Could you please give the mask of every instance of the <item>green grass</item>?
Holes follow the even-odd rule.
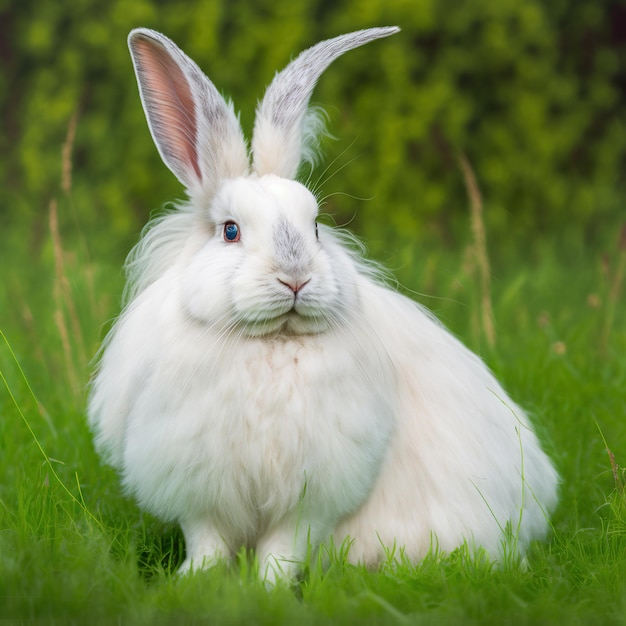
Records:
[[[411,244],[409,233],[390,264],[406,258],[414,259],[396,272],[405,286],[432,296],[418,296],[473,348],[481,352],[516,400],[528,407],[562,475],[561,503],[553,519],[554,531],[549,540],[532,546],[525,567],[513,562],[497,566],[459,551],[449,555],[434,554],[420,563],[389,562],[377,573],[345,564],[340,553],[325,572],[312,563],[298,588],[266,590],[255,578],[245,554],[236,565],[178,579],[173,573],[185,550],[179,530],[143,514],[121,494],[115,473],[98,462],[83,415],[90,361],[116,309],[122,285],[120,269],[122,245],[109,257],[91,258],[85,242],[102,234],[78,238],[70,227],[63,242],[55,232],[54,219],[37,247],[24,245],[16,230],[5,232],[0,243],[2,278],[0,293],[0,614],[9,623],[209,623],[310,624],[317,623],[410,624],[626,624],[626,477],[620,465],[626,463],[626,317],[621,285],[625,251],[619,249],[617,233],[609,231],[592,245],[555,245],[556,236],[526,247],[523,242],[498,249],[491,259],[491,295],[496,335],[490,348],[479,316],[484,295],[468,258]]]

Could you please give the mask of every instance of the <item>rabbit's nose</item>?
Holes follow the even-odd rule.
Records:
[[[296,295],[303,287],[309,283],[311,279],[309,278],[302,280],[295,279],[289,278],[283,278],[285,279],[278,278],[279,282],[287,287]]]

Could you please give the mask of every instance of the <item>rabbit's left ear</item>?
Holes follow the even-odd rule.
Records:
[[[139,87],[140,94],[150,130],[163,161],[185,186],[191,197],[201,197],[214,193],[220,180],[244,175],[248,172],[249,164],[246,145],[239,122],[230,104],[225,101],[213,84],[190,59],[168,38],[155,31],[141,28],[131,31],[128,41]]]
[[[336,37],[319,43],[303,52],[282,71],[275,76],[257,109],[252,145],[254,171],[259,175],[272,174],[287,178],[295,178],[302,158],[303,146],[303,128],[308,105],[313,89],[322,73],[334,60],[347,51],[365,44],[376,39],[389,36],[399,31],[398,27],[385,27],[362,30]]]

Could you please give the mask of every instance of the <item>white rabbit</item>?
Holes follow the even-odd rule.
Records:
[[[305,140],[312,127],[306,112],[311,93],[321,73],[343,52],[398,31],[393,27],[359,31],[319,43],[301,54],[274,78],[257,110],[250,161],[237,116],[198,67],[164,35],[143,28],[131,31],[129,44],[151,133],[165,163],[185,186],[190,199],[151,223],[128,261],[127,305],[106,340],[90,392],[89,419],[99,451],[122,473],[124,487],[145,508],[163,519],[180,522],[186,541],[187,558],[181,569],[207,567],[245,547],[256,549],[261,575],[270,582],[295,576],[307,553],[332,536],[336,545],[351,537],[350,559],[375,566],[392,546],[403,548],[411,559],[423,558],[434,542],[445,551],[467,542],[499,557],[507,529],[512,527],[521,548],[548,531],[548,516],[556,502],[558,477],[522,410],[512,402],[482,362],[414,302],[384,286],[373,267],[360,259],[339,232],[316,224],[318,205],[312,192],[294,179],[306,151]]]

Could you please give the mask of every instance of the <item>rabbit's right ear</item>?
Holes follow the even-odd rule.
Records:
[[[270,173],[287,178],[295,178],[303,155],[304,127],[309,100],[319,77],[332,62],[344,53],[374,40],[392,35],[398,32],[399,28],[393,26],[360,30],[323,41],[304,51],[283,70],[275,76],[257,109],[252,145],[254,171],[260,176]]]
[[[128,41],[143,106],[151,133],[163,161],[187,189],[192,198],[214,193],[220,179],[240,177],[248,172],[249,164],[246,145],[237,116],[212,83],[191,59],[184,54],[171,40],[156,31],[140,28],[131,31]]]

